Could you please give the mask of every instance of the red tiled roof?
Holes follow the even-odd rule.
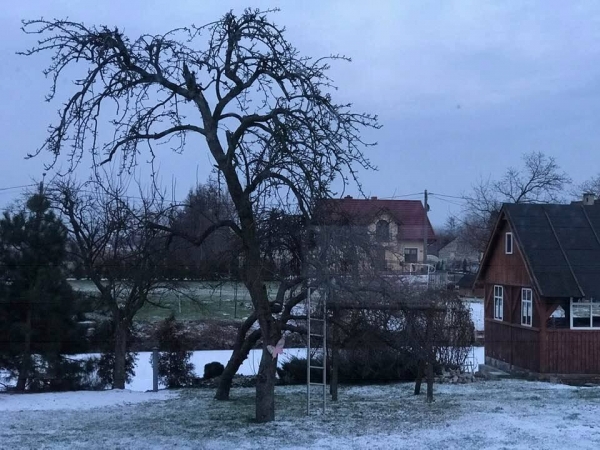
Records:
[[[391,200],[342,198],[322,200],[316,210],[320,212],[321,221],[332,223],[346,218],[354,224],[366,225],[373,222],[378,215],[385,213],[391,215],[400,226],[400,239],[407,240],[422,240],[423,236],[425,215],[422,203],[418,200]],[[435,234],[431,224],[427,218],[428,240],[435,240]]]

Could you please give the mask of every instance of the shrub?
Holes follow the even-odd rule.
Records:
[[[414,356],[410,351],[400,352],[385,348],[375,350],[370,348],[363,350],[340,350],[339,354],[338,379],[339,383],[355,384],[366,383],[379,383],[401,381],[414,381],[417,374],[417,369]],[[283,384],[305,384],[307,375],[306,359],[292,357],[276,370]],[[322,379],[322,371],[318,369],[311,369],[311,377],[313,381]],[[311,361],[311,365],[321,366],[322,362],[319,358]],[[327,382],[332,370],[329,364]]]
[[[214,378],[219,376],[223,374],[224,368],[223,364],[222,364],[218,362],[213,362],[206,364],[204,367],[204,374],[203,378],[206,379]]]
[[[172,315],[161,323],[158,330],[158,338],[159,348],[163,351],[159,354],[158,365],[158,373],[160,382],[170,388],[177,388],[191,385],[194,377],[194,365],[190,362],[192,354],[192,352],[186,350],[186,340],[183,335],[183,327],[181,323],[178,323],[173,315]]]
[[[97,383],[97,389],[105,389],[113,385],[114,357],[114,353],[103,353],[100,358],[93,358],[92,360],[96,367]],[[135,375],[135,365],[137,357],[137,353],[128,352],[126,355],[125,365],[126,369],[126,375],[125,379],[126,383],[130,383]]]

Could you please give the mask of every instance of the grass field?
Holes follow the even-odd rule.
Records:
[[[174,291],[167,291],[155,294],[151,298],[152,304],[148,303],[136,314],[136,321],[156,321],[164,319],[174,314],[177,319],[184,320],[215,319],[244,319],[251,313],[252,307],[249,292],[241,283],[229,282],[205,282],[185,281],[176,283]],[[70,280],[70,284],[77,291],[89,293],[98,292],[91,282],[86,280]],[[277,286],[274,282],[268,285],[269,297],[275,297]]]

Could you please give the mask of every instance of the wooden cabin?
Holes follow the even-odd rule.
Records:
[[[600,203],[595,203],[593,198],[568,205],[544,204],[504,204],[481,263],[476,282],[484,286],[485,332],[485,363],[507,371],[535,374],[543,378],[595,378],[600,376]]]

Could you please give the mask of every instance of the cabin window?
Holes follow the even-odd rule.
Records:
[[[503,320],[503,286],[496,285],[494,288],[494,319],[499,320]]]
[[[505,235],[505,253],[508,254],[513,254],[513,237],[511,232],[507,232]]]
[[[532,309],[533,305],[532,296],[532,289],[524,288],[523,287],[521,295],[521,324],[527,326],[532,326]]]
[[[600,329],[600,299],[592,299],[580,298],[580,299],[571,299],[571,329]]]
[[[418,261],[418,249],[416,248],[405,248],[404,251],[404,261],[407,263],[417,263]]]
[[[388,242],[390,239],[390,223],[384,220],[379,220],[376,224],[376,237],[377,241],[382,242]]]

